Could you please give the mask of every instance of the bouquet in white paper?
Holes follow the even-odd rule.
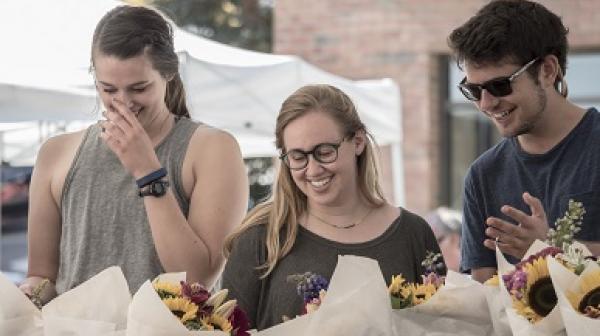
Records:
[[[368,258],[348,255],[338,257],[338,263],[330,281],[326,294],[318,290],[320,303],[314,307],[306,306],[307,314],[262,331],[256,334],[261,336],[282,335],[290,336],[303,335],[387,335],[393,335],[393,330],[389,297],[383,277],[377,261]],[[317,275],[314,279],[314,283],[322,284]],[[312,280],[304,283],[309,284]]]
[[[71,290],[62,294],[51,301],[42,308],[42,312],[44,335],[48,336],[59,335],[113,335],[121,333],[126,329],[127,312],[131,297],[127,283],[120,267],[113,266],[108,268]]]
[[[394,310],[394,319],[396,328],[399,334],[406,335],[446,335],[455,334],[456,330],[460,330],[462,335],[487,335],[491,333],[492,329],[483,286],[477,282],[464,275],[453,272],[449,272],[446,277],[440,276],[439,254],[429,253],[423,264],[426,270],[422,284],[406,282],[401,275],[394,276],[389,288],[391,303]]]
[[[585,211],[581,203],[570,200],[568,209],[563,218],[558,219],[555,225],[556,229],[551,229],[548,234],[548,242],[552,245],[536,240],[526,253],[522,261],[516,265],[512,265],[507,262],[500,250],[496,251],[499,272],[501,276],[500,289],[504,297],[503,302],[507,303],[506,310],[510,326],[514,335],[545,335],[564,334],[564,325],[561,316],[560,308],[556,305],[557,298],[548,267],[548,260],[555,258],[570,268],[575,273],[580,266],[563,250],[568,251],[574,242],[573,237],[579,230]]]
[[[9,279],[0,272],[0,335],[23,336],[33,336],[42,335],[43,330],[41,320],[41,313],[39,310],[22,291],[15,286],[10,279]]]
[[[197,283],[188,284],[185,280],[185,273],[172,273],[159,276],[152,282],[148,281],[142,285],[134,296],[129,310],[127,336],[182,335],[222,335],[241,336],[248,335],[248,320],[244,312],[238,308],[235,300],[225,300],[229,291],[224,289],[212,295],[201,285]]]
[[[487,302],[495,336],[508,336],[512,335],[506,312],[506,306],[510,306],[510,298],[501,294],[500,285],[498,275],[495,275],[483,284],[483,287]]]
[[[555,260],[549,260],[548,264],[550,272],[556,291],[558,302],[567,333],[569,335],[587,336],[588,335],[597,335],[600,328],[600,268],[596,262],[592,261],[587,262],[587,265],[579,276],[575,274],[561,263]]]

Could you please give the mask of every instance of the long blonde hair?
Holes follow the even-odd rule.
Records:
[[[366,135],[366,143],[364,149],[357,159],[358,171],[358,183],[360,192],[372,206],[379,207],[386,203],[379,184],[375,150],[376,146],[373,138],[367,131],[359,117],[355,107],[350,98],[343,92],[337,88],[329,85],[307,85],[297,90],[283,102],[276,124],[276,146],[281,152],[285,152],[283,140],[283,131],[290,122],[310,112],[326,113],[336,121],[345,136],[350,137],[363,130]],[[240,228],[229,236],[224,244],[225,255],[229,255],[236,239],[249,228],[258,225],[266,225],[266,237],[267,257],[265,263],[258,268],[265,269],[262,278],[266,277],[272,271],[279,260],[289,253],[293,246],[297,235],[298,227],[298,217],[307,210],[307,197],[297,186],[293,180],[289,169],[284,165],[279,165],[277,176],[269,199],[255,207],[244,219]],[[285,230],[282,244],[280,234],[281,230]]]

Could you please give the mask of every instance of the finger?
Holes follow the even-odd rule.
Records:
[[[485,241],[484,239],[483,245],[487,248],[491,250],[495,250],[496,248],[496,242],[494,240],[490,239],[486,239]]]
[[[519,230],[519,226],[518,226],[513,223],[500,219],[496,217],[489,217],[486,221],[487,226],[493,228],[501,232],[513,235]]]
[[[120,115],[125,120],[131,125],[134,126],[137,121],[137,119],[129,106],[119,100],[115,98],[113,98],[113,103],[118,109],[117,111]]]
[[[530,220],[530,215],[522,211],[511,206],[506,205],[501,207],[501,212],[504,214],[515,220],[517,223],[522,224],[529,224]]]
[[[533,196],[527,192],[526,191],[523,195],[523,199],[528,206],[530,207],[532,214],[532,216],[545,219],[546,215],[543,206],[541,202],[538,198]]]
[[[112,121],[105,121],[101,122],[102,133],[107,135],[112,138],[119,139],[117,140],[124,139],[125,135],[125,134],[121,127],[116,123]]]
[[[106,116],[108,121],[113,125],[121,129],[124,134],[126,133],[130,133],[132,128],[132,125],[124,118],[122,114],[113,109],[114,110],[111,110],[107,111]]]
[[[32,296],[33,291],[33,287],[29,284],[24,283],[26,284],[20,284],[19,288],[23,293],[29,296]]]
[[[105,131],[100,134],[100,138],[104,141],[111,150],[116,153],[120,153],[121,151],[121,145],[119,141],[119,140],[109,134]]]
[[[499,244],[498,242],[498,247],[503,253],[514,257],[518,259],[522,259],[525,254],[526,250],[526,248],[512,246],[512,245],[505,244],[500,242]]]

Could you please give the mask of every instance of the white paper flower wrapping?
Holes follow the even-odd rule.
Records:
[[[43,331],[41,320],[41,313],[29,299],[22,292],[13,282],[0,272],[0,335],[23,336],[35,336],[42,335]]]
[[[465,275],[449,271],[446,277],[445,284],[425,303],[409,308],[393,310],[394,322],[399,335],[415,336],[420,335],[456,335],[456,331],[460,330],[461,335],[491,335],[493,331],[484,286]]]
[[[511,305],[511,302],[506,303],[502,301],[507,299],[505,295],[501,295],[501,290],[499,286],[483,285],[492,324],[495,336],[508,336],[512,335],[506,312],[506,306]]]
[[[558,304],[545,318],[534,324],[530,323],[527,319],[517,313],[512,305],[512,300],[503,280],[502,276],[507,274],[514,270],[515,266],[509,263],[499,249],[496,249],[496,253],[499,276],[500,288],[501,301],[505,303],[506,312],[511,330],[513,335],[518,336],[542,336],[565,335],[566,333]],[[536,240],[530,247],[525,254],[524,259],[550,246],[541,241]]]
[[[127,317],[127,329],[126,336],[184,336],[201,335],[205,336],[214,335],[229,335],[221,331],[191,331],[186,328],[168,308],[162,301],[154,289],[150,281],[146,281],[138,290],[134,295],[130,305]],[[177,284],[181,281],[185,281],[186,277],[186,273],[168,273],[157,276],[158,280],[171,282]]]
[[[71,290],[62,294],[51,301],[42,308],[42,314],[45,336],[71,335],[102,336],[122,334],[126,328],[128,306],[131,300],[129,289],[123,273],[119,267],[114,266],[108,268]]]
[[[578,276],[553,259],[548,261],[548,265],[557,296],[560,309],[566,330],[567,335],[588,336],[593,336],[598,335],[600,328],[600,319],[592,319],[578,312],[573,308],[566,295],[567,291],[575,291],[580,285],[580,279],[587,274],[600,269],[600,267],[594,262],[589,262],[582,274]]]
[[[375,260],[363,257],[346,255],[338,257],[338,262],[331,279],[326,296],[317,311],[311,313],[262,331],[255,334],[260,336],[283,335],[322,335],[335,336],[360,335],[385,336],[393,335],[390,298],[379,265]]]

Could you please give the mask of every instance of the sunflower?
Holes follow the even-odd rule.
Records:
[[[433,284],[429,283],[427,284],[411,284],[410,289],[412,292],[414,303],[416,305],[423,303],[430,299],[436,292],[438,288]]]
[[[581,276],[579,284],[575,292],[567,291],[567,296],[572,305],[577,311],[590,317],[597,316],[600,309],[600,270],[596,270]]]
[[[539,321],[542,317],[534,312],[531,307],[527,305],[527,304],[520,300],[514,300],[513,303],[513,307],[518,314],[524,317],[529,321],[533,323],[535,323]]]
[[[162,300],[167,306],[172,313],[183,323],[193,320],[196,316],[198,308],[194,303],[187,299],[181,298],[167,298]]]
[[[390,294],[396,296],[400,295],[402,289],[405,285],[406,280],[405,280],[401,274],[400,275],[394,276],[392,274],[392,280],[389,289]]]
[[[181,287],[179,284],[175,284],[170,282],[157,281],[152,282],[153,287],[158,294],[161,299],[170,298],[174,298],[181,297]]]
[[[530,322],[534,323],[540,320],[549,314],[555,306],[557,302],[557,298],[549,273],[547,263],[545,257],[534,259],[530,262],[523,265],[523,270],[526,274],[526,284],[521,298],[513,297],[513,306],[517,312],[527,318]],[[534,315],[531,314],[533,311]]]
[[[496,287],[500,286],[499,285],[499,277],[497,273],[490,278],[484,282],[484,285]]]
[[[225,332],[229,332],[233,330],[233,328],[229,320],[217,314],[213,314],[205,316],[201,319],[202,326],[201,330],[220,330]]]

